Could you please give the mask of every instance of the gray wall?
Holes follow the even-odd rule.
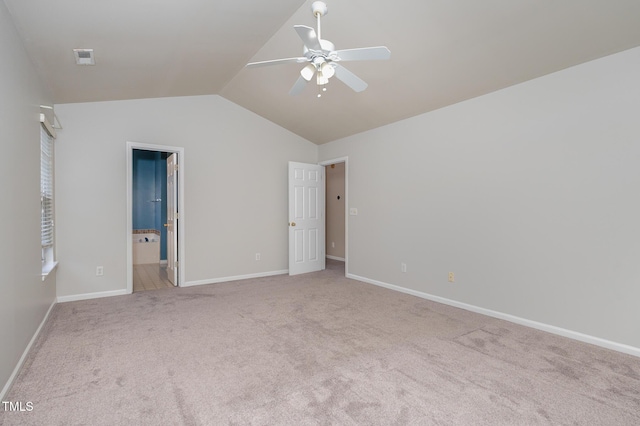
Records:
[[[0,254],[2,274],[0,281],[0,369],[0,390],[4,387],[28,344],[55,298],[56,291],[55,272],[46,282],[41,280],[40,203],[40,141],[39,104],[50,104],[50,98],[42,86],[17,34],[4,2],[0,2],[0,127],[0,148],[3,158],[0,174],[3,183],[0,187]]]
[[[58,296],[70,296],[126,289],[126,244],[130,237],[126,233],[126,141],[184,147],[183,167],[185,211],[182,217],[186,226],[184,262],[187,284],[209,282],[222,278],[286,270],[288,266],[287,247],[287,161],[317,162],[317,146],[219,96],[200,96],[56,105],[56,112],[65,128],[59,134],[56,154],[58,258]],[[95,277],[95,268],[104,265],[104,277]],[[255,253],[261,253],[261,261],[255,261]],[[100,163],[85,160],[101,158]]]
[[[640,48],[636,48],[410,119],[320,146],[320,160],[349,156],[349,207],[358,207],[358,216],[349,216],[349,272],[354,275],[615,342],[640,348],[640,116]],[[449,271],[456,273],[456,283],[446,281]],[[407,262],[408,273],[401,273],[400,262]]]

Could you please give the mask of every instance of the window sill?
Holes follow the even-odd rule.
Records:
[[[48,276],[56,269],[58,265],[58,264],[57,260],[53,262],[49,262],[45,264],[43,264],[42,269],[42,281],[45,281]]]

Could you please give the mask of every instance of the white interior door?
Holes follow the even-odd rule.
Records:
[[[178,181],[178,158],[176,153],[172,153],[167,159],[167,222],[165,225],[167,229],[167,273],[169,281],[176,287],[178,284],[178,269],[179,265],[178,260],[178,213],[177,209],[178,203],[177,197]]]
[[[293,162],[289,162],[289,274],[294,275],[321,270],[325,269],[325,220],[324,216],[325,208],[324,167],[319,165]]]

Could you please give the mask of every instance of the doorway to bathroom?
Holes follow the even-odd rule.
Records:
[[[127,199],[128,221],[127,225],[129,238],[127,254],[128,274],[127,289],[129,293],[178,286],[184,281],[181,264],[183,225],[182,196],[183,180],[181,176],[183,165],[183,153],[181,148],[127,142]]]

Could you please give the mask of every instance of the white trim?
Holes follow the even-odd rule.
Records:
[[[332,259],[333,260],[345,262],[345,258],[343,258],[335,256],[329,255],[324,256],[328,259]]]
[[[41,278],[42,276],[42,281],[45,281],[51,273],[53,273],[55,269],[56,269],[58,265],[58,261],[54,261],[52,262],[48,262],[43,264],[42,267],[42,271]]]
[[[60,303],[70,302],[74,301],[87,300],[99,298],[108,297],[118,296],[130,294],[126,289],[121,290],[117,290],[100,292],[80,294],[67,296],[57,296],[57,302]]]
[[[47,320],[52,310],[56,303],[55,299],[48,309],[43,319],[34,334],[24,351],[7,382],[0,393],[0,401],[4,401],[4,398],[13,383],[23,364],[30,350]]]
[[[133,275],[132,232],[132,165],[133,163],[132,158],[134,149],[174,153],[178,153],[178,162],[180,169],[180,173],[178,181],[178,209],[179,213],[178,228],[178,258],[175,260],[179,261],[178,282],[178,286],[182,287],[186,281],[185,267],[186,263],[185,244],[185,201],[185,156],[183,147],[168,146],[136,142],[126,141],[126,181],[127,210],[126,214],[127,220],[127,286],[127,294],[133,294]]]
[[[323,161],[318,163],[319,165],[327,167],[327,165],[339,163],[345,163],[345,236],[345,258],[341,260],[345,261],[345,277],[348,277],[349,273],[349,260],[348,262],[349,247],[348,238],[349,234],[348,230],[349,218],[348,210],[349,212],[349,186],[348,182],[349,174],[349,157],[345,156]],[[331,259],[333,257],[327,256],[326,257]],[[325,203],[325,210],[326,208],[326,201]]]
[[[186,287],[204,285],[211,284],[234,281],[256,278],[269,277],[269,276],[284,275],[289,273],[288,269],[286,270],[282,270],[251,274],[235,276],[216,278],[202,280],[192,281],[185,282],[182,287]]]
[[[351,274],[347,274],[347,278],[356,280],[404,293],[469,311],[504,320],[517,324],[540,330],[579,341],[635,356],[640,358],[640,348],[624,344],[611,341],[582,333],[527,319],[496,311],[491,310],[422,292],[375,280]]]

